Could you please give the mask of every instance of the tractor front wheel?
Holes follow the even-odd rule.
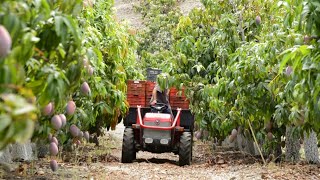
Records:
[[[192,137],[191,132],[183,132],[180,138],[179,151],[179,164],[180,166],[189,165],[191,164],[192,156]]]
[[[132,128],[126,127],[128,128],[125,128],[123,137],[122,152],[121,162],[124,163],[132,163],[133,160],[136,159],[136,154],[134,140],[134,132]]]

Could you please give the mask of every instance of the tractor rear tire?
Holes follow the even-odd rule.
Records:
[[[136,159],[136,153],[134,141],[134,132],[132,128],[126,127],[128,128],[125,128],[123,137],[122,152],[121,162],[124,163],[132,163],[132,161]]]
[[[186,165],[190,165],[192,160],[192,137],[191,132],[183,132],[180,138],[179,151],[179,165],[182,166]]]

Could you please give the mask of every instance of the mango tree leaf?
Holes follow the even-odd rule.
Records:
[[[2,131],[9,126],[12,121],[10,116],[5,114],[0,114],[0,131]]]
[[[33,134],[34,126],[34,122],[32,120],[28,119],[27,119],[23,121],[17,121],[13,124],[15,128],[14,128],[15,130],[14,135],[11,137],[17,142],[18,142],[22,143],[26,141],[31,138],[32,134]]]
[[[20,105],[20,107],[15,109],[12,113],[13,116],[17,116],[25,114],[32,112],[36,110],[35,106],[25,103],[24,105]]]
[[[287,53],[290,51],[286,51],[281,54],[284,54],[284,56],[280,64],[279,71],[278,73],[281,74],[288,61],[291,59],[292,55],[292,53]]]

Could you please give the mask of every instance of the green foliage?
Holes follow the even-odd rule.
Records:
[[[142,14],[146,28],[138,32],[137,39],[139,43],[138,50],[138,54],[142,62],[142,68],[145,69],[149,67],[161,69],[165,72],[169,72],[171,66],[167,66],[171,63],[172,59],[170,59],[173,55],[171,51],[173,43],[172,30],[175,28],[181,14],[179,10],[176,6],[177,3],[176,0],[144,0],[140,1],[140,5],[136,7],[136,10]]]
[[[95,132],[99,133],[99,128],[108,127],[114,128],[121,116],[125,114],[128,107],[125,96],[127,79],[141,78],[135,59],[135,53],[137,44],[135,38],[128,33],[128,28],[118,23],[113,19],[112,8],[113,4],[112,0],[105,1],[99,0],[92,6],[83,7],[81,0],[34,1],[26,0],[18,0],[16,1],[2,1],[0,8],[0,22],[10,33],[12,40],[12,49],[8,56],[0,60],[0,121],[1,125],[0,134],[0,149],[9,143],[25,141],[32,136],[36,139],[46,137],[48,133],[53,133],[60,137],[61,144],[69,139],[69,126],[74,123],[83,131],[91,128],[91,133]],[[63,129],[56,131],[50,126],[50,120],[53,115],[65,113],[66,104],[69,100],[73,100],[77,106],[75,114],[67,116],[67,126]],[[81,94],[80,87],[83,82],[88,82],[91,91],[88,96]],[[42,110],[51,101],[55,109],[49,115],[45,116]]]
[[[169,76],[170,75],[166,73],[162,73],[158,75],[157,76],[157,83],[159,86],[161,90],[165,90],[170,88],[171,87],[171,83],[169,83],[173,81],[170,79],[173,79]]]
[[[40,107],[42,107],[51,101],[55,102],[58,107],[66,98],[65,94],[68,94],[67,88],[69,81],[65,76],[62,69],[75,62],[79,56],[79,52],[77,50],[80,46],[79,34],[77,31],[77,25],[71,14],[64,14],[64,4],[61,0],[54,4],[50,4],[45,1],[27,2],[29,1],[6,1],[1,3],[0,14],[0,24],[4,25],[8,30],[13,41],[11,53],[5,58],[1,64],[1,73],[0,82],[1,86],[0,93],[3,99],[1,115],[7,116],[3,119],[11,119],[11,124],[0,133],[6,133],[0,140],[2,149],[7,143],[22,142],[30,138],[32,134],[34,125],[36,105],[35,98]],[[22,110],[21,114],[15,114],[20,109]],[[81,73],[79,71],[74,73]]]
[[[320,22],[319,18],[320,14],[320,5],[319,1],[315,0],[308,0],[304,2],[307,4],[304,4],[302,14],[301,12],[301,17],[302,17],[300,22],[303,28],[301,29],[303,30],[308,34],[314,34],[318,36],[320,35]]]
[[[316,8],[318,3],[311,1],[259,1],[251,2],[239,0],[235,1],[212,1],[202,0],[204,10],[195,9],[187,16],[180,18],[176,28],[173,32],[174,42],[169,64],[174,65],[169,74],[175,75],[176,84],[183,84],[187,87],[187,94],[192,103],[191,107],[201,128],[211,129],[211,135],[222,138],[228,135],[233,128],[244,127],[244,132],[248,130],[248,120],[258,134],[259,139],[264,139],[267,134],[264,127],[270,122],[274,125],[273,134],[276,141],[283,133],[286,125],[302,125],[306,129],[314,127],[318,130],[318,123],[316,123],[316,116],[319,110],[318,105],[319,93],[317,83],[318,46],[315,36],[317,32],[318,14]],[[289,76],[284,75],[282,70],[289,65],[293,67],[293,74]],[[307,42],[303,32],[314,32],[307,37],[310,46],[303,45]],[[261,18],[261,22],[256,22],[257,15]]]
[[[28,102],[25,97],[17,94],[11,93],[2,93],[0,97],[1,102],[0,103],[0,149],[4,148],[8,144],[15,142],[24,142],[31,138],[33,131],[35,122],[33,121],[37,118],[35,111],[36,109],[33,103]]]
[[[299,129],[320,131],[320,125],[318,121],[320,101],[320,65],[319,41],[320,33],[320,4],[315,0],[282,1],[278,0],[264,1],[247,1],[243,0],[225,1],[201,0],[205,8],[192,10],[188,16],[182,16],[177,7],[177,0],[145,0],[136,8],[144,17],[146,29],[140,31],[135,38],[128,28],[114,21],[112,12],[113,0],[99,0],[91,7],[83,8],[81,1],[59,0],[54,2],[21,0],[19,1],[2,1],[0,8],[0,24],[7,28],[12,38],[12,50],[8,56],[0,60],[0,149],[8,143],[24,141],[30,137],[35,123],[36,131],[35,138],[53,131],[49,119],[55,114],[64,113],[66,104],[70,100],[74,100],[77,106],[76,113],[67,117],[67,129],[72,124],[76,124],[81,129],[99,133],[99,128],[107,126],[113,128],[126,112],[127,108],[126,95],[126,79],[143,79],[141,71],[147,67],[158,68],[169,74],[169,86],[186,87],[186,94],[191,103],[190,107],[202,129],[208,129],[211,135],[222,139],[230,134],[233,128],[242,127],[244,134],[248,134],[249,121],[255,131],[259,141],[267,138],[266,126],[272,123],[273,144],[281,138],[286,126],[294,125]],[[54,114],[45,116],[36,108],[41,109],[50,102],[54,104]],[[90,87],[91,92],[87,97],[80,93],[80,85],[86,81]],[[59,133],[63,141],[68,140],[69,130],[61,130],[65,133]],[[142,63],[137,67],[136,50]],[[166,82],[162,78],[160,85],[166,87]]]
[[[318,84],[319,68],[319,40],[319,29],[320,31],[319,21],[315,18],[320,16],[320,11],[315,8],[320,7],[317,1],[310,0],[303,3],[304,6],[299,9],[301,9],[296,16],[293,16],[294,20],[299,21],[299,28],[297,32],[302,34],[300,36],[304,35],[303,42],[287,48],[280,56],[282,60],[279,66],[279,72],[278,77],[276,80],[277,85],[282,88],[277,89],[283,97],[281,101],[285,101],[289,109],[289,122],[294,125],[308,131],[312,129],[319,133],[320,125],[317,119],[319,115],[319,88]],[[283,73],[287,67],[291,67],[293,70],[291,74]]]
[[[112,15],[112,1],[97,1],[93,8],[88,8],[83,11],[83,15],[80,20],[84,36],[83,47],[88,48],[84,59],[89,64],[86,66],[91,66],[94,68],[94,72],[93,76],[88,76],[84,79],[88,81],[91,86],[92,93],[91,97],[92,101],[88,101],[85,97],[81,97],[81,95],[77,93],[76,98],[81,98],[79,105],[84,110],[80,116],[82,124],[82,126],[96,128],[108,126],[114,129],[120,117],[126,113],[128,106],[126,102],[126,80],[141,78],[141,74],[139,74],[136,67],[135,52],[136,46],[137,44],[133,36],[128,33],[128,28],[114,21]]]

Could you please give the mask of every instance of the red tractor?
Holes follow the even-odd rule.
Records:
[[[136,153],[139,151],[146,151],[154,153],[159,153],[172,152],[179,155],[179,165],[182,166],[191,164],[192,156],[193,134],[193,130],[194,118],[189,109],[173,108],[172,110],[172,114],[162,113],[163,109],[168,108],[165,104],[156,104],[155,106],[147,107],[135,106],[137,107],[130,107],[128,115],[124,119],[125,128],[123,138],[122,154],[121,163],[132,163],[136,158]]]

